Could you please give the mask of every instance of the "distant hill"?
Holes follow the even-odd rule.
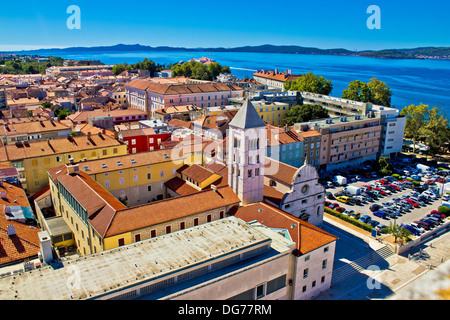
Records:
[[[406,49],[367,50],[358,52],[340,48],[336,49],[322,49],[311,47],[306,47],[291,45],[272,45],[268,44],[256,46],[246,46],[230,48],[216,47],[218,48],[192,48],[163,46],[155,47],[137,44],[130,45],[122,44],[111,46],[83,47],[60,48],[20,51],[13,52],[17,54],[46,54],[70,53],[74,52],[78,53],[87,52],[123,52],[168,51],[210,52],[244,52],[267,53],[298,54],[328,55],[360,56],[365,57],[395,59],[416,59],[433,58],[450,59],[450,47],[429,47]]]

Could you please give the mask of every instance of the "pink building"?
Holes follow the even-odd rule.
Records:
[[[155,83],[145,80],[137,80],[125,85],[128,105],[132,108],[144,111],[148,111],[151,117],[155,117],[155,111],[163,109],[172,106],[195,105],[200,108],[227,105],[230,98],[239,98],[244,96],[244,89],[232,84],[228,84],[212,82],[193,84],[167,84]]]

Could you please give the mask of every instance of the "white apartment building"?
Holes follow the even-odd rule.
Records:
[[[403,141],[405,129],[406,118],[400,116],[400,110],[381,106],[373,105],[372,110],[377,118],[380,118],[380,123],[382,126],[379,151],[378,156],[384,156],[388,157],[393,156],[402,151]]]

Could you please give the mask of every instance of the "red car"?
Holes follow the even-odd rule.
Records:
[[[345,211],[345,208],[340,207],[336,207],[335,209],[334,207],[334,210],[339,212],[342,213]]]
[[[430,185],[436,184],[435,183],[435,181],[433,180],[428,180],[424,183]]]
[[[398,191],[402,190],[401,189],[401,188],[395,185],[391,184],[387,185],[391,187],[395,190]]]
[[[438,216],[444,218],[447,216],[443,214],[442,214],[437,210],[432,210],[430,213],[430,214]]]
[[[419,204],[408,198],[404,200],[406,201],[411,204],[411,205],[415,207],[419,207]]]
[[[438,178],[436,181],[440,183],[444,183],[444,178]]]

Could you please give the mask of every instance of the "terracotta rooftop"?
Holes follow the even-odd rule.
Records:
[[[0,265],[17,262],[29,258],[36,257],[40,249],[38,234],[41,230],[37,227],[32,227],[23,223],[6,219],[5,212],[5,206],[18,206],[30,208],[30,205],[23,189],[13,185],[4,182],[2,187],[0,187],[0,192],[6,192],[6,199],[0,198]],[[9,225],[13,225],[15,230],[15,235],[10,237],[8,234],[7,229]]]
[[[224,91],[239,91],[244,89],[232,84],[215,83],[217,82],[194,84],[171,84],[155,83],[150,81],[142,80],[136,80],[126,84],[127,86],[159,94],[166,95],[190,94],[195,93],[221,92]]]
[[[281,182],[287,185],[291,185],[296,174],[299,168],[294,167],[278,161],[270,158],[266,157],[265,171],[264,175],[279,182]]]
[[[286,81],[293,81],[300,77],[301,77],[301,75],[297,75],[282,73],[284,72],[266,71],[262,70],[253,74],[253,76],[267,78],[273,80],[285,82]]]
[[[208,179],[214,175],[216,174],[212,171],[204,167],[197,164],[193,164],[193,165],[186,167],[178,172],[193,180],[200,183]]]
[[[35,133],[55,131],[70,130],[70,127],[64,124],[57,121],[49,120],[42,120],[40,121],[33,121],[25,122],[19,123],[21,122],[10,124],[4,124],[2,130],[1,128],[0,135],[12,136],[19,134],[31,134]]]
[[[182,157],[178,157],[177,152],[172,152],[172,149],[168,150],[161,150],[151,151],[108,158],[83,162],[79,163],[80,171],[85,172],[88,174],[95,174],[105,172],[109,172],[117,170],[123,170],[129,168],[144,166],[159,163],[177,161],[183,159]],[[88,170],[84,170],[87,166]]]
[[[189,216],[195,214],[205,212],[221,207],[237,205],[241,201],[230,187],[226,186],[217,189],[217,191],[212,190],[200,191],[196,193],[184,196],[176,197],[118,211],[115,215],[104,236],[112,236],[139,229],[163,223],[169,221]]]
[[[292,253],[297,256],[300,256],[336,241],[337,237],[324,231],[313,225],[291,215],[266,203],[261,202],[237,208],[238,207],[233,208],[232,212],[234,216],[248,222],[255,220],[268,227],[285,229],[288,231],[291,238],[296,244],[296,250]]]
[[[122,143],[106,135],[91,135],[90,139],[86,136],[79,136],[71,137],[71,139],[61,138],[45,141],[29,142],[7,145],[5,147],[7,158],[11,161],[15,161],[32,158],[65,153],[83,150],[87,150],[124,145]]]

